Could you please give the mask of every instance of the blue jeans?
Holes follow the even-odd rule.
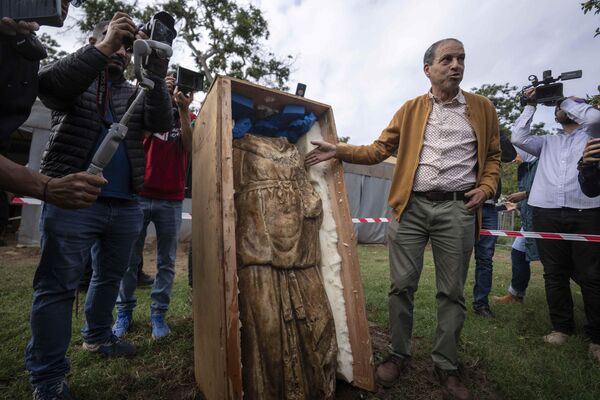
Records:
[[[103,343],[111,338],[112,312],[118,292],[119,284],[129,260],[133,244],[141,228],[142,214],[137,202],[97,202],[88,208],[77,210],[67,210],[48,204],[44,204],[40,221],[41,243],[41,258],[33,280],[34,293],[30,319],[32,336],[26,348],[26,364],[32,385],[49,384],[62,380],[70,368],[66,353],[71,339],[72,309],[75,292],[91,253],[94,272],[87,296],[85,308],[86,325],[82,331],[84,341],[90,343]]]
[[[522,237],[517,237],[513,243],[511,253],[510,251],[510,256],[512,264],[512,277],[508,289],[508,293],[518,297],[525,297],[525,292],[529,284],[529,280],[531,277],[531,267],[529,259],[527,256],[527,243],[526,239]]]
[[[481,235],[476,243],[474,248],[475,252],[475,284],[473,290],[473,309],[489,308],[488,296],[491,290],[492,284],[493,258],[495,250],[496,236],[489,236]],[[498,223],[498,215],[494,205],[488,204],[484,204],[482,208],[482,229],[497,229]]]
[[[527,289],[531,274],[530,263],[525,252],[513,247],[511,251],[512,273],[511,283],[508,289],[509,293],[518,297],[524,297]]]
[[[138,200],[144,216],[142,229],[134,247],[128,268],[122,280],[117,303],[117,312],[132,312],[136,305],[135,290],[137,286],[137,280],[138,266],[143,257],[144,244],[149,223],[153,222],[156,228],[157,242],[157,273],[151,291],[151,314],[166,314],[170,301],[170,296],[175,274],[175,265],[178,233],[181,225],[182,215],[182,201],[176,201],[152,199],[139,196]]]

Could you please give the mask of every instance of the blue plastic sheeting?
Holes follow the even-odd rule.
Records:
[[[252,127],[252,121],[248,118],[243,118],[235,121],[235,125],[233,129],[233,137],[236,138],[242,138],[245,134],[249,132]]]
[[[301,136],[310,130],[317,118],[312,112],[302,118],[294,119],[290,120],[290,116],[288,114],[280,113],[279,114],[275,114],[267,118],[256,121],[252,127],[252,133],[272,137],[286,137],[290,143],[296,143]]]
[[[253,102],[251,99],[233,92],[231,93],[232,100],[232,117],[236,122],[241,119],[249,118],[253,110]]]

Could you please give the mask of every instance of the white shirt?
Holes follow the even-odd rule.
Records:
[[[600,207],[600,197],[589,198],[582,193],[578,180],[577,162],[582,156],[584,147],[591,138],[600,136],[600,111],[591,106],[584,103],[579,103],[571,99],[566,99],[561,103],[561,107],[569,117],[581,125],[581,126],[569,134],[561,130],[555,135],[544,135],[538,136],[530,134],[530,126],[536,107],[527,105],[515,124],[512,131],[512,143],[523,150],[539,158],[537,170],[528,200],[528,205],[544,208],[558,208],[565,207],[577,209],[587,209]]]

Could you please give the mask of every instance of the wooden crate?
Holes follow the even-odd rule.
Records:
[[[280,109],[283,104],[299,104],[317,116],[324,139],[334,144],[338,140],[331,106],[229,77],[218,77],[213,83],[198,116],[194,133],[193,153],[192,230],[194,347],[195,375],[199,388],[208,400],[241,399],[243,394],[241,367],[240,330],[238,300],[234,208],[231,96],[232,91],[252,99],[255,106],[261,104]],[[337,226],[338,251],[342,259],[341,279],[343,284],[350,343],[353,357],[353,385],[368,390],[374,390],[373,360],[355,239],[344,182],[344,176],[341,163],[333,160],[327,168],[326,177],[333,204],[333,216]]]

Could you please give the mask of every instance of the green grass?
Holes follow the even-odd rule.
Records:
[[[565,346],[555,347],[543,344],[540,337],[551,329],[545,302],[541,266],[536,262],[525,305],[494,306],[497,318],[492,321],[480,319],[469,311],[462,337],[461,357],[466,366],[471,388],[480,399],[600,399],[600,369],[587,354],[587,345],[580,336],[572,337]],[[192,399],[196,394],[193,376],[193,338],[188,286],[185,274],[178,270],[168,320],[174,334],[164,340],[155,341],[150,338],[149,313],[149,289],[138,289],[138,306],[134,315],[135,326],[128,338],[138,346],[139,355],[131,359],[105,359],[81,350],[80,328],[82,324],[82,315],[74,319],[72,343],[69,352],[73,368],[68,379],[76,395],[83,399]],[[38,255],[30,249],[13,250],[0,254],[0,393],[0,399],[31,399],[23,358],[24,350],[30,334],[28,320],[31,298],[31,283]],[[437,399],[441,393],[428,373],[431,364],[429,354],[435,327],[435,279],[431,255],[428,251],[416,299],[414,328],[415,346],[413,371],[386,398]],[[379,331],[388,330],[387,295],[389,289],[387,251],[384,246],[359,246],[359,253],[369,319],[380,327]],[[499,246],[495,259],[493,294],[504,294],[510,275],[509,250]],[[579,333],[584,320],[580,290],[573,286]],[[473,275],[471,271],[466,287],[467,302],[470,306]],[[382,359],[382,346],[376,349],[376,360]],[[80,295],[80,309],[84,299]]]
[[[174,334],[159,341],[151,340],[149,318],[149,288],[142,288],[137,291],[138,305],[134,314],[134,327],[128,338],[138,346],[139,355],[130,359],[105,359],[81,349],[82,340],[79,331],[83,323],[82,307],[85,293],[79,295],[79,316],[74,318],[71,347],[68,354],[71,360],[71,372],[68,377],[70,385],[77,396],[82,399],[193,399],[196,394],[193,375],[193,334],[187,277],[180,273],[174,286],[168,322]],[[30,335],[28,317],[31,305],[31,284],[37,257],[6,257],[2,255],[0,262],[0,340],[0,399],[32,399],[24,364],[24,350]]]
[[[524,305],[492,305],[497,317],[491,321],[480,318],[471,312],[473,280],[473,262],[466,286],[465,294],[469,310],[462,335],[461,356],[470,371],[483,370],[485,376],[477,378],[475,387],[469,385],[477,392],[483,384],[494,393],[479,392],[480,398],[521,399],[582,399],[600,400],[600,366],[595,363],[588,354],[588,345],[582,337],[584,318],[580,288],[572,284],[575,306],[576,320],[579,335],[573,337],[563,346],[548,346],[540,338],[551,330],[544,290],[541,263],[532,263],[532,277]],[[387,248],[380,246],[359,246],[359,255],[369,319],[386,328],[388,323],[387,306],[388,279]],[[417,361],[430,363],[428,359],[435,327],[435,279],[431,253],[427,251],[424,268],[415,301],[414,336],[419,339],[413,356]],[[492,295],[504,295],[511,275],[509,249],[498,247],[494,261],[494,267]],[[410,388],[399,388],[397,397],[408,398]],[[431,398],[425,394],[413,398]]]

